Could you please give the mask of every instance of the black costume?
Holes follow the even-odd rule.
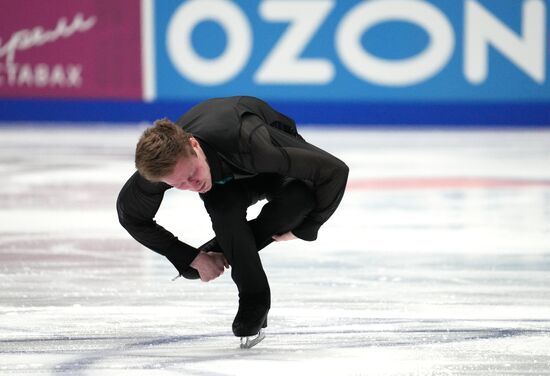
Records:
[[[167,257],[181,274],[188,275],[191,263],[200,250],[222,250],[232,268],[232,277],[238,288],[241,302],[253,301],[269,306],[269,286],[257,252],[271,242],[271,236],[291,231],[302,240],[315,240],[319,228],[334,212],[342,199],[348,175],[348,168],[343,162],[326,152],[306,142],[297,132],[294,121],[271,108],[267,103],[252,97],[228,97],[208,100],[197,105],[184,114],[176,123],[196,138],[205,153],[212,177],[212,190],[200,195],[211,218],[216,238],[198,249],[182,242],[154,221],[165,191],[172,187],[164,183],[150,183],[137,172],[133,174],[121,190],[117,202],[117,207],[120,223],[141,244]],[[246,209],[263,197],[268,199],[259,216],[251,221],[246,221]]]

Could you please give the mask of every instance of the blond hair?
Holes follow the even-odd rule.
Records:
[[[196,156],[195,152],[191,145],[190,140],[191,135],[168,119],[164,118],[154,122],[154,126],[145,130],[137,143],[135,155],[135,164],[140,174],[148,180],[154,182],[159,182],[164,177],[172,173],[179,159],[183,157]]]

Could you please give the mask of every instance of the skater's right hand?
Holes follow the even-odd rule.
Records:
[[[207,282],[215,279],[224,273],[224,269],[229,267],[229,265],[223,254],[215,252],[210,252],[206,253],[201,251],[195,258],[190,265],[198,271],[200,278],[203,282]]]

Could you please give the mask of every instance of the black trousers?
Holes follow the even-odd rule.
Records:
[[[308,183],[297,179],[283,177],[276,174],[260,174],[254,177],[231,181],[223,185],[214,185],[212,189],[201,197],[210,216],[216,237],[200,248],[205,251],[222,251],[230,264],[232,278],[238,288],[239,296],[239,304],[262,305],[270,306],[270,288],[258,252],[273,241],[272,236],[290,231],[301,223],[315,205],[315,197]],[[247,221],[246,215],[248,207],[265,198],[267,201],[257,218]]]

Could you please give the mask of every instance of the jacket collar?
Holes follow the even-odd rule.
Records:
[[[228,167],[223,165],[226,164],[221,160],[216,151],[203,140],[195,136],[193,136],[199,143],[201,147],[205,154],[210,170],[212,181],[215,184],[222,184],[233,176],[228,172]]]

